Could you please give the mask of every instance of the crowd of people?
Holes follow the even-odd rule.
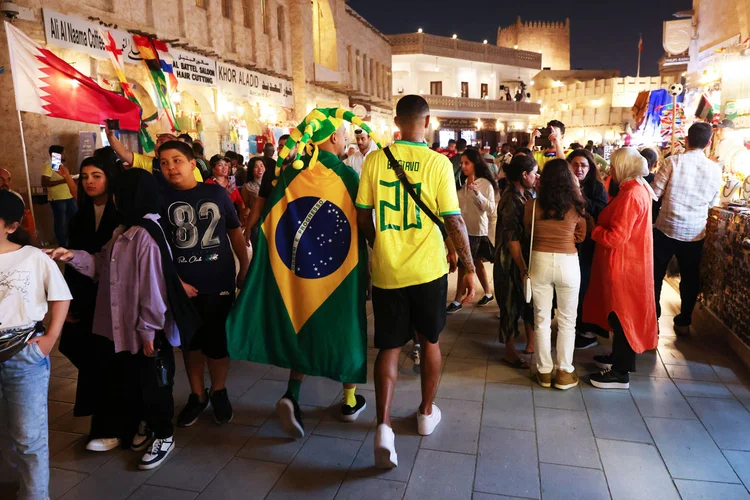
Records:
[[[439,339],[447,317],[474,300],[477,278],[482,287],[478,307],[497,301],[499,342],[504,345],[503,362],[518,370],[530,370],[540,387],[568,390],[580,382],[574,367],[574,351],[598,344],[598,338],[613,335],[611,355],[594,357],[602,372],[590,374],[590,383],[599,388],[626,388],[638,354],[657,347],[660,291],[668,262],[675,255],[682,271],[682,310],[674,321],[677,335],[687,335],[700,287],[698,274],[708,209],[717,201],[722,172],[704,153],[713,138],[711,126],[698,122],[689,128],[686,153],[659,162],[655,150],[624,147],[613,152],[608,165],[591,147],[563,149],[565,125],[558,121],[549,122],[549,146],[513,149],[504,143],[495,157],[460,140],[449,146],[450,154],[428,148],[425,139],[431,113],[424,98],[412,94],[398,100],[395,122],[402,137],[384,149],[365,123],[340,109],[316,109],[298,128],[248,161],[232,151],[205,158],[203,145],[187,135],[160,134],[155,158],[129,151],[109,129],[109,145],[82,162],[75,182],[66,167],[42,170],[53,210],[58,248],[42,251],[32,246],[21,226],[25,204],[1,174],[0,192],[0,384],[13,450],[4,450],[21,475],[21,498],[47,498],[49,471],[46,400],[50,368],[49,355],[55,346],[79,369],[74,416],[92,416],[86,449],[97,453],[125,447],[141,452],[140,469],[158,468],[175,448],[174,427],[190,427],[210,405],[217,426],[232,421],[233,409],[226,386],[231,358],[264,362],[291,369],[288,388],[276,406],[284,429],[294,438],[304,437],[304,415],[298,403],[304,374],[325,376],[344,383],[341,420],[352,423],[366,407],[365,398],[355,392],[367,372],[365,301],[371,299],[375,318],[374,345],[379,350],[374,371],[377,411],[374,462],[380,468],[399,465],[390,415],[400,352],[411,341],[420,345],[422,397],[417,410],[418,434],[430,435],[440,423],[442,413],[434,402],[442,363]],[[353,327],[340,329],[311,309],[302,322],[294,314],[316,298],[290,285],[299,276],[313,280],[313,266],[336,265],[334,251],[325,263],[305,234],[314,219],[319,236],[341,234],[352,287],[336,296],[337,306]],[[176,347],[182,350],[191,393],[175,420],[173,392]],[[292,297],[289,316],[262,317],[268,293]],[[297,185],[320,198],[291,222],[279,206],[296,215],[298,198],[288,197]],[[347,149],[344,121],[355,123],[356,147]],[[448,275],[457,270],[456,295],[448,302]],[[322,189],[339,190],[335,204],[323,198]],[[323,348],[308,348],[306,342],[326,336]],[[556,354],[552,353],[552,319],[557,319]],[[284,242],[290,242],[289,264],[282,255]],[[522,351],[515,344],[522,334],[527,342]],[[278,335],[276,323],[294,334]],[[64,155],[64,149],[54,145],[49,152]],[[281,278],[281,265],[294,276]],[[203,382],[207,366],[211,385]]]

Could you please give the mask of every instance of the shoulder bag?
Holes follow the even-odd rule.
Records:
[[[531,303],[532,299],[532,285],[530,276],[532,256],[535,224],[535,219],[536,199],[534,199],[534,203],[532,209],[532,221],[530,242],[529,263],[527,269],[527,273],[523,284],[524,292],[524,296],[526,303]]]
[[[405,172],[388,147],[383,150],[387,158],[392,169],[396,174],[404,188],[416,204],[439,229],[444,241],[448,238],[447,232],[444,224],[437,215],[432,212],[420,198],[416,193],[413,186],[407,178]]]

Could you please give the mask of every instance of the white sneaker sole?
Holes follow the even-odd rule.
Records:
[[[358,411],[351,415],[348,415],[340,414],[340,420],[343,422],[352,422],[356,421],[360,414],[367,408],[367,404],[365,403]]]
[[[591,384],[595,387],[603,389],[629,389],[629,382],[624,383],[616,382],[599,382],[594,380],[590,380]]]
[[[297,439],[300,439],[304,437],[304,430],[294,417],[294,408],[293,404],[290,400],[283,398],[278,401],[276,405],[276,411],[280,419],[282,429],[290,436]]]
[[[177,425],[177,427],[181,427],[184,428],[189,427],[193,425],[197,422],[200,417],[201,414],[205,411],[211,407],[210,401],[205,408],[191,421],[190,422],[183,425]]]
[[[575,382],[570,384],[562,385],[555,384],[554,386],[556,389],[563,390],[567,390],[577,386],[579,382],[577,381]]]
[[[395,451],[392,451],[384,447],[379,448],[375,448],[374,452],[375,458],[375,467],[381,469],[392,469],[398,467],[397,455]]]
[[[594,342],[585,346],[579,347],[575,347],[575,350],[584,350],[595,347],[599,345],[598,341],[595,340]]]
[[[165,462],[175,447],[174,442],[171,447],[167,451],[164,457],[160,461],[149,464],[139,464],[139,470],[151,470],[157,468]]]
[[[101,443],[92,441],[86,444],[86,450],[94,452],[105,452],[110,451],[119,447],[121,442],[118,440],[116,442],[110,445],[105,445]]]
[[[451,311],[446,311],[446,314],[449,315],[455,314],[461,311],[464,308],[459,308],[459,309]]]

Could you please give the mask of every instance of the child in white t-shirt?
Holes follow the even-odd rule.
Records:
[[[58,339],[72,298],[66,283],[57,265],[39,249],[27,245],[26,236],[19,227],[24,213],[24,203],[12,193],[0,189],[0,360],[6,359],[0,363],[0,433],[11,446],[0,446],[0,451],[17,471],[21,480],[19,498],[44,499],[49,498],[49,463],[47,401],[50,372],[49,354]],[[8,349],[8,337],[18,331],[34,332],[26,343],[19,346],[20,350]],[[51,320],[46,333],[41,325],[50,304]]]

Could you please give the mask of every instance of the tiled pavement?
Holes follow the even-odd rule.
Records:
[[[412,361],[403,356],[393,411],[400,467],[386,472],[373,469],[374,391],[372,380],[358,389],[368,399],[368,408],[355,424],[342,424],[335,418],[342,386],[319,377],[306,380],[301,391],[308,435],[298,442],[284,438],[274,414],[274,403],[285,390],[286,371],[252,363],[233,362],[228,390],[234,399],[235,415],[233,423],[218,428],[206,413],[195,426],[176,431],[177,450],[160,470],[140,473],[135,466],[139,455],[133,452],[89,453],[83,449],[89,420],[71,417],[77,373],[63,356],[54,355],[50,396],[51,490],[55,499],[297,499],[456,499],[497,500],[502,498],[561,499],[750,499],[750,377],[731,351],[713,337],[717,325],[700,310],[692,338],[678,341],[670,327],[679,297],[666,286],[660,348],[641,355],[629,390],[600,391],[588,385],[586,374],[593,370],[592,356],[607,351],[607,345],[575,354],[581,386],[566,392],[534,386],[526,372],[514,370],[498,362],[503,352],[496,340],[496,306],[468,309],[450,317],[441,341],[445,358],[437,402],[443,413],[443,421],[433,436],[417,436],[414,414],[419,401],[419,381],[412,369]],[[183,369],[176,378],[175,397],[178,405],[184,404],[189,390]],[[375,352],[370,351],[370,377]]]

